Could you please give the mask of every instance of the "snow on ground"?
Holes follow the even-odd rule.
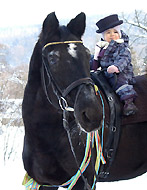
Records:
[[[9,130],[9,134],[10,135],[6,134],[8,131],[4,130],[4,127],[0,133],[0,175],[1,187],[3,186],[7,190],[11,189],[12,190],[25,190],[25,188],[21,185],[22,183],[23,178],[25,174],[23,167],[22,159],[21,159],[23,143],[23,127],[18,130],[14,127],[10,127]],[[106,189],[113,190],[124,190],[124,188],[129,188],[133,190],[144,189],[146,189],[147,185],[147,172],[146,174],[131,180],[117,182],[105,183],[97,183],[97,185],[96,189],[98,190],[102,188],[104,190],[108,190]],[[7,146],[7,153],[5,153],[5,164],[4,161],[4,156],[3,156]],[[8,144],[4,143],[6,139],[8,140]],[[59,190],[63,190],[63,188],[59,188]],[[12,152],[9,156],[9,152],[12,151]],[[6,146],[4,150],[4,145]],[[13,148],[12,150],[12,146],[13,144]]]

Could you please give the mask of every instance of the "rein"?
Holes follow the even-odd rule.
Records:
[[[108,136],[105,142],[104,151],[103,149],[105,160],[106,158],[106,164],[101,166],[99,174],[97,175],[97,179],[98,181],[102,181],[109,176],[110,169],[112,165],[116,155],[116,152],[117,150],[120,137],[121,128],[120,125],[121,121],[120,119],[121,111],[117,97],[115,93],[112,89],[103,75],[103,71],[106,71],[104,70],[100,70],[102,71],[91,72],[91,77],[95,83],[100,89],[103,93],[106,99],[110,109],[109,116],[110,119],[109,124],[108,122],[106,126],[108,129]]]
[[[22,184],[25,186],[26,190],[31,190],[29,189],[35,190],[39,190],[39,189],[41,186],[46,187],[64,187],[68,186],[67,190],[71,190],[75,185],[80,177],[82,177],[83,180],[86,185],[86,189],[84,190],[95,190],[96,180],[97,182],[97,177],[100,167],[100,163],[101,161],[103,165],[106,164],[105,157],[104,159],[103,152],[103,143],[104,123],[105,117],[104,104],[103,99],[97,87],[96,87],[95,91],[99,94],[103,108],[103,113],[102,132],[102,137],[100,141],[98,130],[90,133],[87,133],[87,137],[86,142],[85,152],[83,160],[78,168],[78,170],[75,175],[71,177],[71,179],[64,183],[60,185],[41,185],[39,184],[32,178],[26,173]],[[93,183],[91,187],[90,186],[87,181],[87,180],[83,175],[83,174],[89,165],[92,158],[92,149],[95,149],[96,151],[95,169],[95,173],[93,179]],[[63,125],[67,132],[69,141],[73,155],[77,163],[77,161],[76,156],[73,148],[72,143],[70,136],[69,129],[68,120],[68,113],[65,109],[63,112]],[[79,165],[78,162],[77,165]]]
[[[91,147],[96,149],[96,153],[97,153],[96,157],[95,166],[95,175],[94,175],[92,187],[89,186],[89,184],[87,184],[87,179],[85,178],[83,179],[86,184],[86,190],[88,189],[91,190],[95,190],[96,180],[97,180],[96,175],[97,177],[100,166],[100,160],[104,165],[106,162],[104,158],[102,153],[102,149],[100,139],[98,132],[99,131],[94,131],[96,132],[87,133],[87,138],[86,143],[85,154],[82,162],[78,170],[75,175],[71,177],[71,179],[64,183],[60,185],[41,185],[39,184],[32,178],[26,173],[22,184],[25,186],[26,190],[39,190],[40,187],[64,187],[68,186],[67,190],[71,190],[75,185],[80,177],[82,177],[89,164],[91,160],[92,155],[92,151]]]

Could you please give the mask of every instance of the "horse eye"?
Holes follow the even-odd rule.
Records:
[[[54,56],[50,56],[49,54],[48,58],[49,64],[50,64],[52,65],[56,63],[56,58]]]
[[[54,65],[52,64],[56,64],[59,60],[59,56],[60,58],[59,52],[55,51],[57,52],[53,51],[48,54],[48,58],[49,64]]]

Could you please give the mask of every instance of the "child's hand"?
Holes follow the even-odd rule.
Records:
[[[112,65],[108,67],[107,70],[108,73],[119,73],[119,71],[117,67],[113,65]]]

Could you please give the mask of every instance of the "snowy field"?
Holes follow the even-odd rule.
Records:
[[[7,190],[25,190],[25,188],[21,185],[23,178],[25,174],[25,171],[24,171],[21,157],[23,144],[23,128],[22,126],[19,130],[15,127],[9,127],[9,131],[8,133],[7,129],[1,128],[0,133],[0,161],[1,159],[0,166],[0,175],[1,187],[3,186]],[[110,189],[108,190],[124,190],[124,188],[128,188],[132,190],[139,190],[140,188],[145,190],[147,186],[147,172],[146,174],[131,180],[117,182],[105,183],[97,183],[97,190],[101,188],[104,190]],[[62,190],[62,187],[58,189]]]

